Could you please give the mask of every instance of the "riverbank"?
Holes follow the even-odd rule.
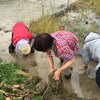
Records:
[[[16,54],[9,54],[8,49],[11,39],[11,33],[12,27],[16,22],[23,21],[28,27],[30,23],[30,22],[34,20],[35,22],[36,23],[32,23],[36,27],[34,27],[30,30],[35,33],[47,32],[51,33],[56,31],[59,30],[59,26],[62,25],[64,25],[66,30],[73,32],[78,38],[80,43],[80,47],[83,42],[83,38],[85,34],[92,31],[97,32],[99,33],[100,17],[97,17],[95,13],[96,12],[91,12],[91,10],[88,10],[84,12],[80,9],[79,11],[75,11],[71,10],[71,11],[65,14],[65,16],[58,17],[56,17],[60,19],[55,20],[53,16],[49,21],[49,18],[51,17],[47,17],[46,16],[47,20],[43,19],[42,21],[36,19],[40,18],[41,15],[42,17],[42,9],[41,11],[42,5],[41,7],[42,3],[40,0],[38,0],[38,5],[36,1],[32,0],[18,0],[20,1],[16,0],[15,1],[11,0],[11,1],[4,2],[0,2],[1,11],[0,12],[1,16],[0,17],[1,22],[0,25],[0,57],[5,61],[10,62],[11,60],[16,61],[20,64],[24,66],[25,69],[28,69],[28,73],[32,74],[34,77],[34,75],[38,75],[45,81],[49,80],[48,79],[48,75],[50,72],[49,65],[48,63],[46,54],[44,53],[39,52],[35,51],[35,53],[30,55],[27,57],[21,59],[16,56]],[[90,98],[91,97],[97,98],[99,100],[100,96],[100,94],[99,96],[100,91],[95,82],[95,77],[93,77],[92,67],[93,68],[95,68],[96,64],[92,61],[90,61],[94,63],[92,63],[89,65],[89,72],[92,72],[90,73],[85,73],[84,71],[80,71],[80,68],[81,70],[83,64],[82,60],[83,59],[79,56],[76,57],[76,63],[71,67],[73,67],[72,78],[70,81],[68,81],[64,79],[64,86],[69,89],[70,92],[74,92],[75,93],[80,97]],[[59,67],[60,67],[60,63],[59,59],[55,58],[55,69]],[[54,4],[58,4],[55,6],[55,8],[57,7],[57,10],[60,10],[58,6],[60,3],[63,4],[64,4],[65,0],[60,0],[60,2],[59,3],[55,3],[59,1],[55,1]],[[53,11],[50,4],[47,11],[50,10],[53,14]],[[40,23],[42,27],[39,26]],[[64,2],[61,3],[61,1],[64,1]],[[52,19],[53,17],[53,21]]]

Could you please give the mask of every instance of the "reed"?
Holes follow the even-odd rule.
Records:
[[[71,9],[76,10],[77,10],[84,9],[82,10],[90,9],[94,12],[96,12],[96,14],[100,15],[100,0],[78,0],[78,1],[73,3],[72,5],[71,3]],[[83,7],[83,5],[84,5],[84,6]]]
[[[29,29],[30,27],[30,31],[36,34],[47,33],[51,34],[52,33],[59,30],[59,27],[58,22],[61,20],[59,18],[46,16],[44,17],[43,17],[36,21],[31,21],[30,24]]]

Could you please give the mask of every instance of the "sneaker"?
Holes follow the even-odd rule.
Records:
[[[68,79],[66,80],[71,79],[71,72],[70,75],[64,75],[65,77],[65,79]]]
[[[31,49],[31,53],[34,53],[34,49],[32,47]]]
[[[9,53],[14,53],[15,47],[11,44],[9,47]]]

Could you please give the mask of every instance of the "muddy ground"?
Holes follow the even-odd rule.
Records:
[[[42,16],[42,0],[2,0],[3,2],[0,1],[0,22],[1,20],[0,27],[0,58],[7,62],[16,61],[27,69],[30,74],[34,76],[35,75],[39,75],[43,80],[47,82],[48,80],[48,76],[50,72],[49,65],[47,59],[47,57],[45,53],[35,51],[35,53],[23,58],[19,58],[15,53],[13,54],[9,54],[8,50],[8,46],[10,45],[11,38],[11,34],[12,26],[17,22],[22,21],[27,25],[29,25],[30,21],[34,19],[35,20],[40,17]],[[82,57],[78,56],[77,55],[75,64],[73,64],[72,68],[73,66],[72,76],[71,80],[67,80],[63,79],[64,81],[64,87],[67,88],[68,92],[70,93],[74,92],[75,93],[80,97],[91,98],[89,97],[94,97],[100,100],[100,90],[96,84],[95,79],[95,72],[94,74],[95,67],[97,63],[92,61],[91,62],[87,71],[81,70],[79,69],[82,69],[83,62],[82,61]],[[47,2],[45,4],[45,12],[50,14],[53,13],[53,6],[56,11],[57,8],[59,11],[61,6],[58,4],[66,5],[65,0],[58,0],[61,2],[57,2],[57,0],[53,3],[53,5],[47,0]],[[55,57],[54,56],[55,69],[59,67],[60,67],[60,60]],[[55,3],[56,5],[56,6],[54,5]],[[49,0],[52,1],[54,0]],[[75,0],[71,0],[73,1]],[[9,31],[10,29],[10,33]],[[12,2],[9,2],[10,1]]]
[[[64,87],[67,88],[67,89],[69,93],[73,92],[77,94],[80,97],[90,98],[93,97],[97,98],[99,100],[100,96],[100,90],[96,84],[95,79],[95,72],[94,74],[95,67],[97,63],[98,62],[93,62],[92,60],[87,71],[82,70],[82,64],[83,66],[82,58],[81,56],[77,56],[76,58],[76,62],[75,63],[72,67],[73,67],[72,76],[71,80],[65,80],[64,78]],[[45,53],[35,51],[35,53],[23,58],[21,58],[17,55],[14,53],[15,54],[10,54],[8,51],[8,47],[10,43],[11,36],[11,32],[4,33],[3,31],[0,31],[0,56],[4,61],[8,62],[12,61],[16,61],[20,64],[24,66],[25,69],[28,69],[28,71],[31,75],[35,76],[33,75],[39,75],[43,80],[47,82],[48,80],[48,76],[50,72],[49,65],[47,59],[47,57]],[[54,56],[55,69],[59,67],[60,67],[60,63],[59,59],[58,59],[55,57]]]

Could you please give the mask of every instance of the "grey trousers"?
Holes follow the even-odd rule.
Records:
[[[63,71],[64,75],[70,75],[71,73],[71,68],[69,67]],[[66,63],[64,62],[63,62],[62,66]]]

